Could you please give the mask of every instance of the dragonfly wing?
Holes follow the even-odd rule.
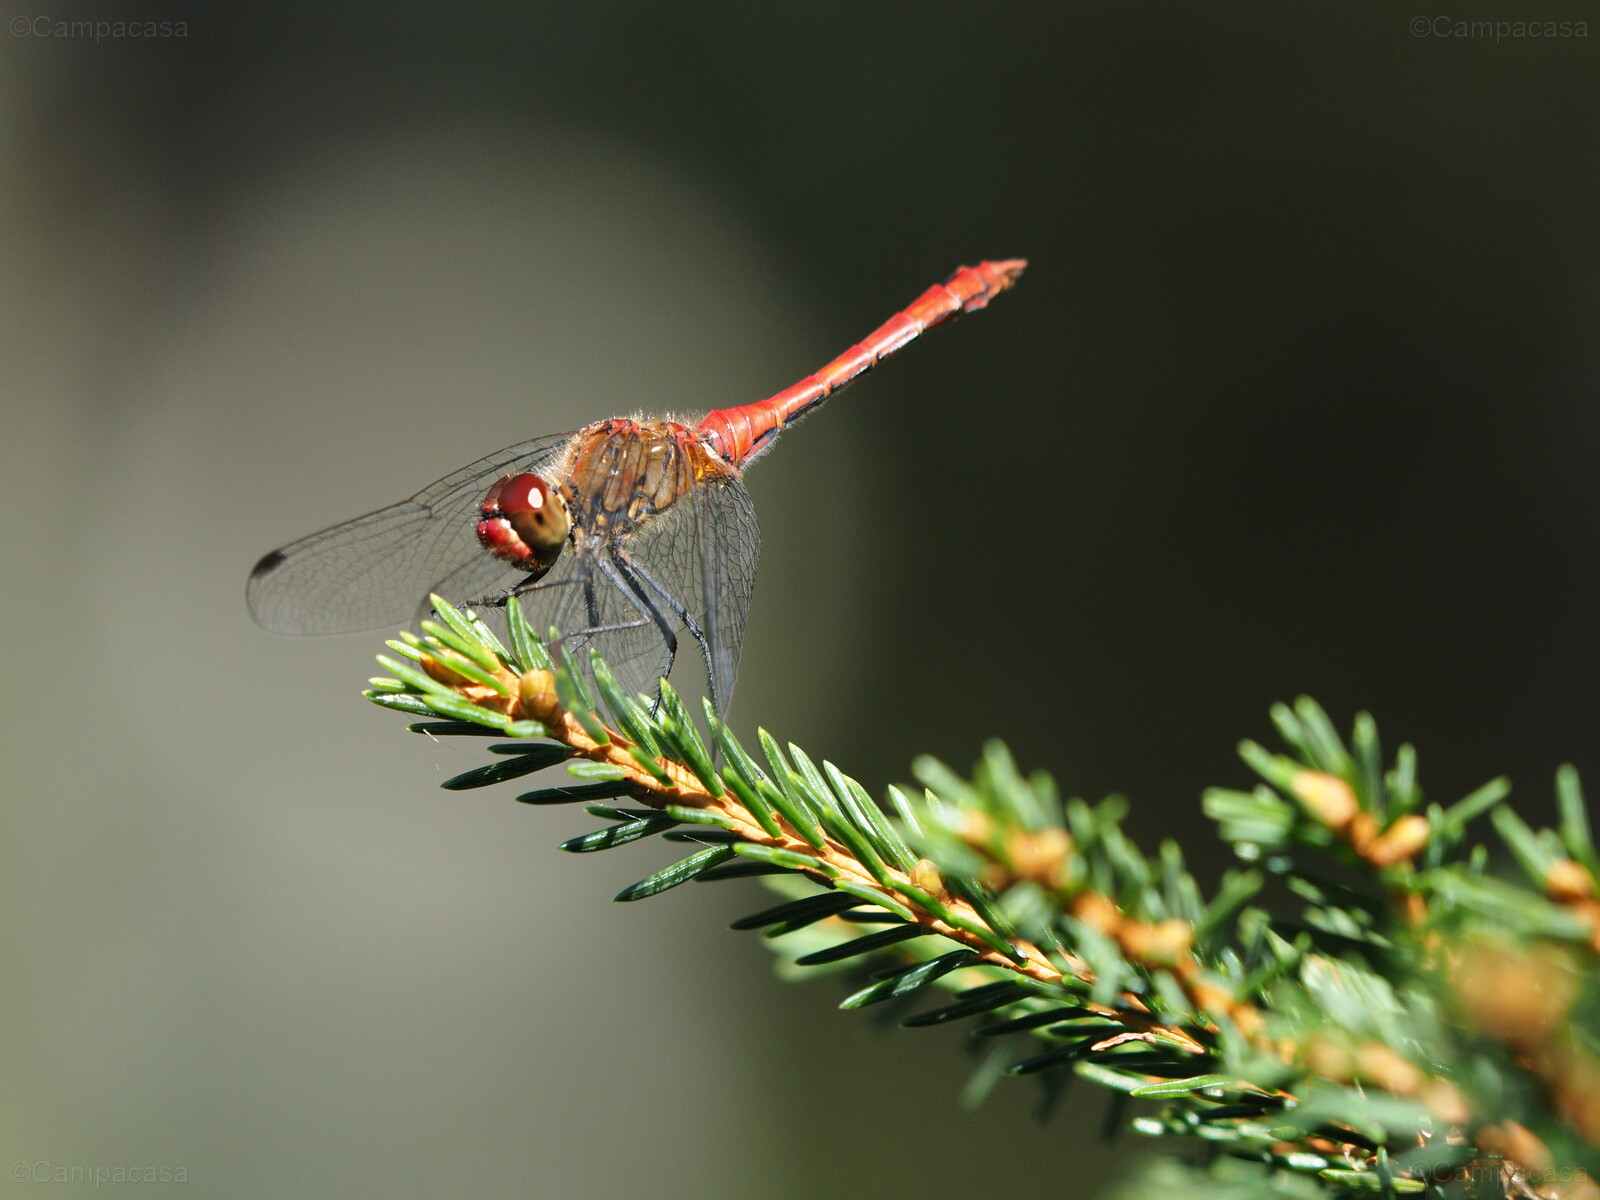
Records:
[[[700,554],[699,605],[713,702],[720,714],[726,712],[731,702],[760,550],[760,535],[752,500],[739,479],[731,477],[721,482],[707,484],[694,490]]]
[[[703,480],[669,511],[656,516],[625,537],[615,551],[619,571],[644,606],[657,615],[657,626],[670,625],[680,647],[693,646],[704,658],[713,704],[725,712],[731,699],[759,550],[759,533],[749,495],[736,477]],[[654,691],[653,680],[643,690]]]
[[[265,556],[255,567],[247,585],[247,603],[257,623],[273,633],[309,635],[355,632],[412,621],[432,590],[455,602],[467,603],[515,581],[520,575],[479,546],[476,533],[477,511],[491,482],[503,475],[522,472],[541,473],[559,460],[574,435],[565,433],[522,442],[485,457],[440,480],[405,501],[311,535]]]

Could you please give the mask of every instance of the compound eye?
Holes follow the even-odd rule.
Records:
[[[500,510],[525,545],[541,560],[553,561],[566,541],[571,527],[570,517],[565,503],[559,492],[540,476],[525,473],[510,477],[498,486],[496,499]]]

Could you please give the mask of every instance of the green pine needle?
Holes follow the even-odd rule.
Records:
[[[1055,1098],[1073,1077],[1160,1108],[1133,1116],[1134,1130],[1238,1155],[1240,1175],[1213,1166],[1192,1174],[1196,1195],[1322,1194],[1423,1192],[1455,1171],[1530,1181],[1540,1161],[1587,1173],[1599,1168],[1600,1060],[1600,910],[1596,851],[1576,771],[1564,766],[1555,776],[1560,828],[1535,829],[1508,806],[1509,784],[1497,778],[1452,805],[1425,804],[1415,750],[1403,743],[1386,765],[1375,720],[1358,713],[1347,740],[1308,697],[1271,711],[1283,751],[1244,740],[1239,756],[1262,782],[1240,777],[1203,793],[1200,806],[1246,868],[1203,888],[1172,840],[1148,855],[1122,830],[1127,802],[1063,800],[1046,774],[1023,774],[1001,742],[989,741],[970,779],[926,755],[912,766],[926,793],[889,788],[886,805],[833,764],[758,731],[758,760],[706,704],[704,733],[667,683],[653,705],[623,694],[603,659],[589,660],[598,704],[579,672],[552,662],[512,598],[506,605],[508,652],[476,617],[441,604],[420,634],[397,639],[367,697],[416,719],[416,732],[548,740],[486,746],[497,759],[445,781],[452,791],[490,787],[563,762],[581,783],[516,796],[529,805],[583,803],[608,825],[561,842],[565,851],[590,854],[652,840],[693,849],[618,893],[617,900],[643,900],[688,882],[760,878],[786,897],[732,923],[735,930],[763,930],[793,977],[839,970],[858,979],[842,1008],[885,1005],[906,1028],[963,1023],[987,1053],[966,1094],[983,1096],[1005,1076],[1039,1075]]]

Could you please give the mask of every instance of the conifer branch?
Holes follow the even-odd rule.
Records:
[[[1172,842],[1148,859],[1121,832],[1119,803],[1060,802],[1047,775],[1022,776],[1002,746],[991,743],[970,782],[930,758],[915,764],[923,795],[890,789],[892,818],[850,777],[760,733],[760,765],[706,706],[708,744],[669,684],[651,704],[623,695],[601,660],[584,672],[548,656],[512,601],[507,608],[509,650],[478,620],[435,600],[440,619],[389,645],[400,655],[367,694],[377,703],[432,721],[412,728],[439,734],[502,732],[519,742],[491,748],[502,760],[447,781],[446,788],[485,787],[561,762],[584,783],[520,795],[529,804],[583,802],[609,825],[562,844],[570,852],[595,852],[653,836],[692,844],[693,853],[622,891],[618,900],[640,899],[685,883],[765,874],[791,898],[734,924],[782,938],[793,970],[880,968],[842,1003],[847,1009],[953,991],[953,999],[903,1020],[910,1027],[981,1017],[975,1035],[999,1047],[972,1090],[979,1095],[1003,1074],[1061,1078],[1066,1070],[1160,1109],[1131,1123],[1142,1134],[1193,1138],[1255,1172],[1209,1167],[1190,1184],[1265,1195],[1286,1177],[1314,1178],[1325,1191],[1432,1192],[1464,1184],[1492,1194],[1596,1198],[1600,1113],[1597,859],[1575,771],[1558,773],[1561,829],[1532,831],[1503,803],[1509,785],[1497,779],[1450,807],[1424,803],[1410,746],[1385,768],[1372,719],[1358,716],[1348,747],[1311,700],[1272,710],[1287,755],[1245,742],[1240,756],[1264,781],[1252,791],[1210,789],[1202,806],[1245,864],[1206,899]],[[1488,848],[1468,836],[1485,815],[1532,888],[1490,872]],[[1275,915],[1251,902],[1269,884],[1298,898],[1299,912]],[[1326,878],[1330,860],[1352,883]]]

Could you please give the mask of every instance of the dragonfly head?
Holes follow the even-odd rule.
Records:
[[[482,517],[477,525],[477,535],[482,545],[497,557],[520,570],[542,575],[555,564],[570,533],[571,521],[566,503],[559,490],[542,477],[534,474],[523,473],[503,477],[491,487],[481,506]]]

